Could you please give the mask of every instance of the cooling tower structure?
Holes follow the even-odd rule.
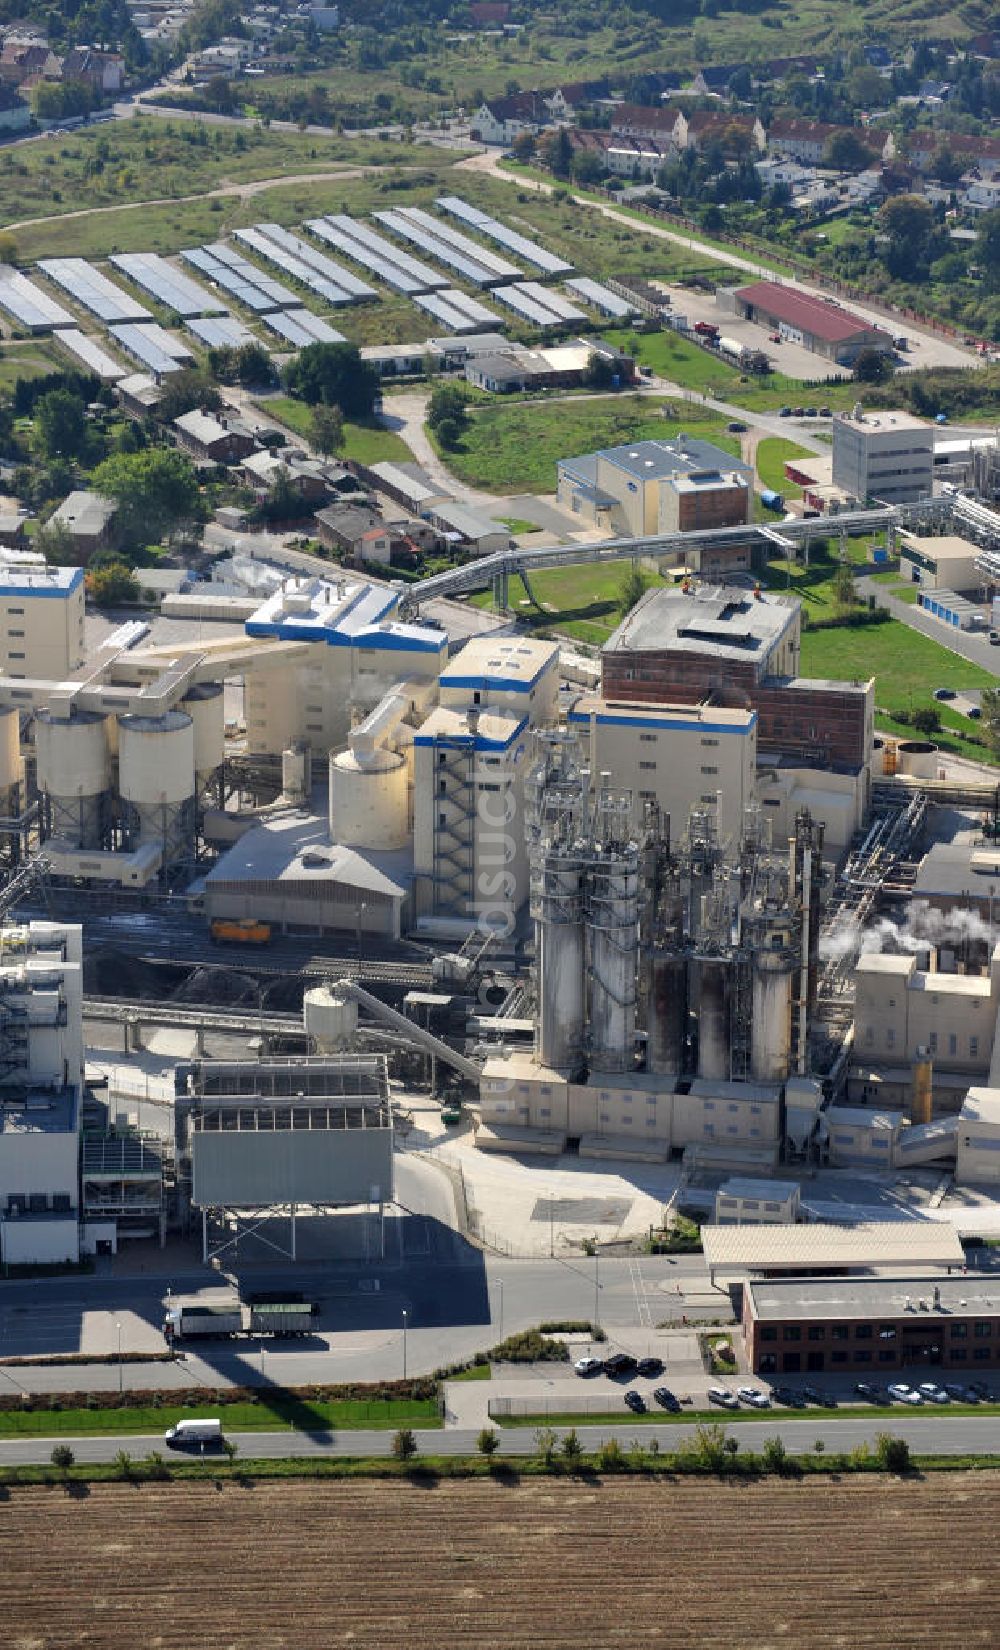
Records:
[[[191,715],[176,708],[158,716],[128,715],[119,717],[119,791],[123,807],[124,834],[130,847],[154,843],[161,847],[163,868],[173,867],[193,857],[195,834],[195,729]]]
[[[68,717],[44,708],[35,714],[36,780],[42,803],[44,838],[57,838],[71,848],[95,849],[103,846],[109,824],[110,756],[105,717],[96,712],[74,710]]]

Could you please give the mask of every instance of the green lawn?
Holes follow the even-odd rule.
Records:
[[[625,348],[629,340],[638,341],[635,357],[642,365],[650,367],[654,373],[683,387],[697,390],[720,399],[729,399],[740,386],[740,373],[723,360],[672,330],[653,333],[634,333],[627,329],[616,329],[606,334],[608,340],[620,348]]]
[[[668,439],[684,428],[715,442],[734,457],[739,454],[739,443],[725,434],[725,425],[696,406],[634,395],[522,403],[471,409],[469,424],[458,448],[442,454],[449,468],[466,484],[501,494],[524,491],[555,492],[557,460],[643,438]]]
[[[317,1431],[393,1427],[408,1423],[433,1428],[441,1425],[436,1399],[308,1401],[289,1396],[276,1395],[259,1401],[218,1405],[208,1396],[198,1407],[198,1412],[220,1416],[225,1434],[243,1431]],[[104,1409],[34,1409],[30,1411],[0,1411],[0,1437],[47,1436],[76,1436],[125,1433],[144,1434],[163,1432],[180,1420],[191,1419],[192,1408],[166,1404],[156,1407]]]
[[[581,641],[598,646],[604,643],[621,620],[618,602],[620,588],[630,569],[628,561],[613,565],[582,564],[529,573],[530,587],[540,606],[532,602],[520,577],[516,576],[509,581],[508,594],[511,609],[525,625],[537,630],[551,628]],[[474,606],[489,607],[492,602],[492,591],[483,591],[469,598]],[[644,574],[650,585],[674,582],[658,575]]]
[[[412,453],[400,436],[378,423],[361,423],[345,420],[344,425],[345,444],[339,457],[348,458],[367,464],[390,460],[403,461],[412,460]],[[257,404],[261,414],[266,417],[272,417],[306,441],[311,440],[312,422],[311,408],[301,401],[288,396],[273,396]]]
[[[762,487],[773,489],[787,497],[801,497],[802,488],[786,478],[784,468],[786,462],[810,456],[808,450],[791,440],[781,437],[767,437],[759,442],[756,451],[756,464],[757,474]]]
[[[23,341],[13,341],[0,350],[0,392],[11,392],[18,378],[30,378],[44,375],[55,370],[59,364],[56,357],[55,346],[42,340]],[[67,355],[60,357],[67,367],[71,365],[73,359]]]

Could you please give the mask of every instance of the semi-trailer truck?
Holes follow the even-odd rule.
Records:
[[[299,1337],[311,1333],[313,1318],[317,1310],[314,1304],[307,1301],[270,1301],[262,1299],[249,1304],[240,1302],[216,1306],[173,1306],[166,1314],[164,1333],[167,1340],[172,1341],[227,1337],[244,1334],[249,1336],[270,1335],[282,1338]]]

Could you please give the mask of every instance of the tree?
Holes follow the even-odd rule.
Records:
[[[854,128],[844,128],[831,136],[825,148],[823,160],[824,165],[841,171],[858,172],[868,169],[875,163],[876,157]]]
[[[981,711],[981,730],[987,745],[995,754],[1000,755],[1000,688],[991,687],[983,690],[980,697]]]
[[[116,1452],[113,1463],[119,1478],[128,1479],[132,1476],[133,1465],[131,1455],[125,1449],[121,1449]]]
[[[765,1441],[762,1450],[762,1460],[766,1470],[770,1472],[780,1473],[785,1470],[787,1463],[787,1448],[779,1435]]]
[[[174,449],[150,448],[134,454],[114,454],[93,470],[92,485],[95,491],[115,501],[118,507],[115,529],[121,542],[131,546],[156,542],[182,522],[197,519],[200,509],[200,495],[197,475],[189,459]]]
[[[598,1466],[602,1472],[611,1472],[620,1471],[624,1464],[624,1456],[620,1445],[615,1437],[604,1441],[598,1449]]]
[[[73,566],[79,561],[79,553],[72,535],[65,524],[51,520],[40,527],[33,540],[33,548],[44,556],[48,564],[54,566]]]
[[[569,176],[573,158],[573,145],[566,128],[561,126],[555,130],[546,133],[539,142],[537,148],[539,157],[543,163],[556,177],[565,178]]]
[[[230,1438],[223,1438],[223,1448],[231,1467],[234,1463],[238,1454],[239,1447],[236,1441]]]
[[[976,246],[977,260],[981,268],[984,288],[991,293],[1000,292],[1000,207],[983,214],[978,223]]]
[[[40,449],[46,458],[62,457],[67,458],[79,457],[86,447],[88,431],[85,404],[80,397],[64,389],[54,389],[41,397],[34,408],[35,429]]]
[[[442,447],[448,451],[455,451],[460,444],[463,431],[463,427],[453,418],[445,418],[438,424],[435,432]]]
[[[195,409],[211,412],[220,410],[223,403],[218,390],[204,370],[197,368],[190,368],[168,375],[157,405],[157,415],[162,422],[169,423]]]
[[[499,1435],[493,1428],[485,1427],[479,1433],[477,1439],[477,1451],[489,1460],[494,1455],[499,1445]]]
[[[870,109],[882,103],[886,96],[886,83],[877,69],[867,64],[862,64],[853,70],[847,83],[846,92],[853,109]]]
[[[431,430],[437,430],[442,422],[450,419],[463,428],[468,419],[466,394],[462,387],[452,383],[440,383],[435,386],[429,399],[426,417],[426,422]]]
[[[579,1463],[583,1453],[583,1447],[575,1428],[571,1428],[565,1435],[561,1444],[561,1452],[567,1463],[574,1467]]]
[[[347,342],[312,344],[301,350],[285,369],[285,381],[287,388],[311,406],[322,402],[339,407],[347,418],[367,418],[371,416],[379,389],[379,376],[371,364],[362,360],[358,346]]]
[[[926,706],[918,709],[913,716],[913,726],[915,730],[925,735],[931,735],[938,732],[941,726],[941,718],[940,713],[936,706]]]
[[[910,1449],[906,1440],[886,1433],[879,1433],[876,1438],[876,1455],[884,1470],[902,1474],[910,1469]]]
[[[536,1452],[543,1463],[547,1466],[552,1465],[556,1444],[556,1435],[551,1428],[546,1427],[537,1429],[535,1433],[535,1442]]]
[[[340,451],[344,444],[344,420],[340,407],[319,402],[311,410],[311,441],[318,451],[326,455],[332,455]]]
[[[590,186],[600,182],[605,172],[605,167],[598,153],[592,150],[582,149],[576,152],[571,163],[571,169],[573,180],[582,186]]]
[[[140,596],[140,586],[127,563],[117,560],[88,569],[86,575],[86,587],[89,598],[99,607],[112,607],[127,603],[136,603]]]
[[[884,351],[869,347],[860,349],[854,363],[854,376],[857,381],[869,383],[881,383],[893,378],[894,368],[891,359]]]
[[[834,579],[834,592],[837,605],[843,609],[849,609],[854,605],[856,597],[853,571],[849,562],[844,561],[839,564]]]
[[[969,163],[969,156],[959,153],[944,143],[931,160],[930,174],[947,188],[958,183]]]
[[[723,1427],[717,1423],[700,1423],[696,1428],[694,1437],[689,1444],[685,1446],[683,1453],[699,1466],[718,1471],[726,1464],[726,1442],[727,1436]]]
[[[409,1428],[402,1428],[394,1434],[391,1447],[393,1458],[405,1462],[411,1460],[418,1452],[417,1442],[413,1430]]]
[[[584,381],[587,387],[598,389],[607,389],[613,386],[616,378],[615,363],[605,355],[591,350],[588,360]]]
[[[890,274],[899,279],[910,281],[925,279],[928,272],[936,226],[932,207],[923,197],[905,193],[888,200],[881,209],[880,217],[888,239],[885,260]]]
[[[632,563],[620,582],[618,589],[617,606],[620,614],[625,617],[644,595],[648,587],[647,579],[636,563]]]
[[[514,158],[523,163],[528,163],[534,156],[536,147],[534,134],[527,129],[517,134],[512,145],[512,153]]]
[[[0,233],[0,263],[7,264],[15,264],[17,260],[17,248],[14,236],[8,232]]]
[[[53,1447],[50,1457],[51,1463],[62,1472],[65,1476],[74,1463],[75,1457],[72,1449],[67,1444],[58,1444]]]

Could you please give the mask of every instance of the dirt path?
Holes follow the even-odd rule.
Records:
[[[373,166],[356,166],[329,171],[286,175],[218,186],[210,190],[184,196],[155,198],[76,210],[68,212],[18,220],[2,226],[5,230],[16,231],[25,228],[48,225],[58,221],[65,221],[131,210],[142,210],[161,205],[180,205],[205,200],[238,196],[249,198],[273,188],[319,182],[326,182],[357,178],[382,170]]]

